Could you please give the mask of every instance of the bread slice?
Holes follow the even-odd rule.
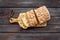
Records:
[[[33,10],[28,11],[26,12],[27,16],[27,18],[31,27],[36,25],[38,23],[34,13]]]
[[[36,9],[34,10],[37,18],[40,24],[44,23],[45,21],[45,19],[43,15],[40,11],[39,9]]]
[[[28,27],[30,26],[27,19],[26,13],[23,13],[22,16],[22,20],[25,26]]]
[[[34,10],[38,19],[38,20],[40,24],[45,22],[49,20],[50,20],[50,16],[49,12],[45,6],[41,6],[43,7],[40,7]]]
[[[41,6],[43,7],[40,7],[36,10],[39,10],[41,14],[42,14],[46,21],[50,20],[50,15],[48,9],[47,10],[46,6]]]
[[[23,22],[21,18],[22,18],[22,12],[20,15],[19,13],[18,22],[21,28],[22,27],[24,30],[25,26],[23,23]]]
[[[20,13],[20,15],[18,19],[22,21],[19,21],[20,26],[24,29],[27,29],[29,26],[28,19],[27,21],[26,14],[24,13]]]
[[[50,14],[47,8],[45,7],[47,6],[43,6],[38,9],[43,13],[44,13],[44,16],[45,20],[48,20],[46,21],[50,20]]]

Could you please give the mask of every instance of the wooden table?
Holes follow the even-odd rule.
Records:
[[[60,0],[0,0],[0,40],[60,40]],[[17,23],[11,24],[9,22],[9,16],[12,9],[14,10],[14,16],[12,17],[17,17],[18,16],[20,12],[25,12],[34,8],[36,8],[42,6],[42,5],[46,5],[47,6],[52,18],[51,19],[48,23],[48,26],[45,28],[28,28],[27,30],[23,30],[22,27],[21,29]]]

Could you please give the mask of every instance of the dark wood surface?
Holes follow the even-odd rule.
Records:
[[[60,0],[0,0],[0,39],[3,40],[60,40]],[[14,17],[13,15],[14,18],[18,17],[19,13],[28,11],[34,8],[36,8],[42,6],[42,5],[46,5],[47,6],[49,11],[51,15],[51,19],[48,23],[48,27],[47,25],[46,28],[29,28],[26,30],[24,30],[20,27],[19,26],[17,23],[10,24],[9,20],[9,16],[12,9],[13,9],[14,13]]]
[[[0,0],[0,7],[9,7],[7,8],[12,7],[38,7],[42,5],[46,5],[48,7],[60,7],[60,0]]]

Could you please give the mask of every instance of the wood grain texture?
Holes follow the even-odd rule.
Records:
[[[47,28],[28,28],[27,30],[23,30],[22,28],[17,25],[0,25],[0,34],[1,32],[4,33],[11,33],[9,32],[14,33],[39,33],[43,32],[41,33],[48,32],[60,32],[59,29],[60,31],[60,26],[58,25],[49,25],[45,27]]]
[[[3,40],[60,40],[60,33],[0,33],[0,39]]]
[[[7,8],[12,7],[26,7],[24,8],[29,7],[38,7],[42,5],[46,5],[48,7],[60,7],[60,0],[0,0],[0,7],[4,8],[2,7],[9,7]],[[38,5],[37,6],[37,4],[38,4]]]

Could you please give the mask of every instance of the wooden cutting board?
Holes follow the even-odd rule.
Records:
[[[60,1],[56,0],[1,0],[0,3],[0,39],[3,40],[60,40]],[[28,28],[27,30],[23,30],[22,27],[21,29],[17,23],[11,24],[10,24],[9,20],[9,16],[12,9],[14,12],[14,17],[13,15],[14,19],[16,16],[17,18],[20,12],[25,12],[34,8],[37,8],[43,5],[46,5],[47,6],[52,18],[51,19],[48,23],[48,26],[45,28]]]

